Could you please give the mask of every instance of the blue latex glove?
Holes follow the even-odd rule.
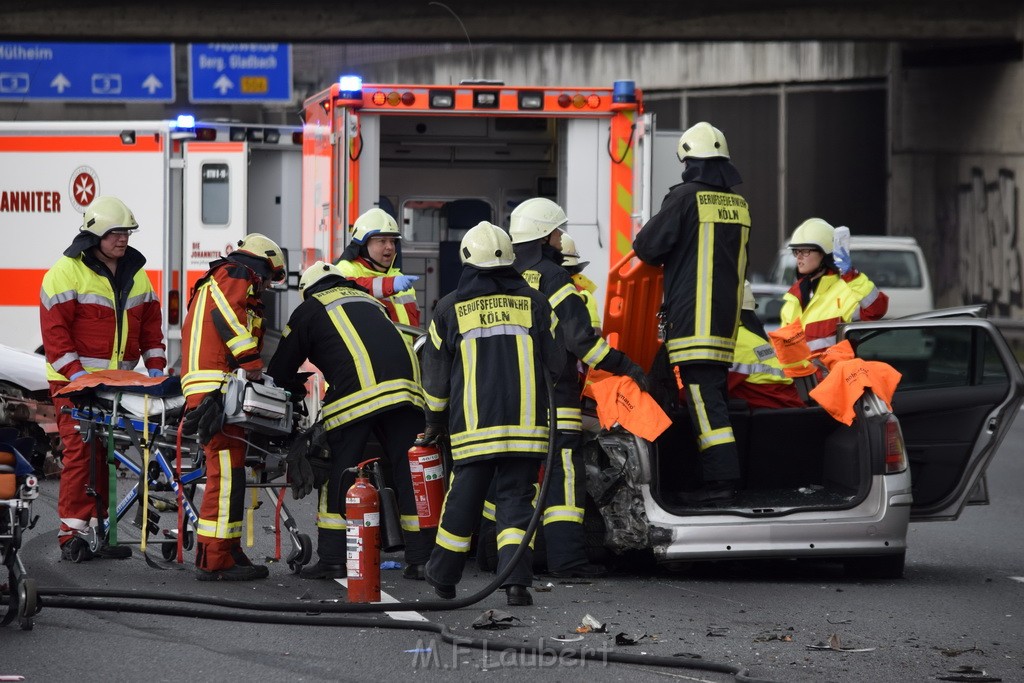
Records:
[[[849,251],[850,231],[848,227],[840,226],[835,229],[834,238],[833,259],[837,268],[843,276],[853,269],[851,256]]]
[[[151,378],[155,377],[159,377],[165,375],[161,369],[152,368],[148,370],[148,374]]]
[[[413,284],[421,277],[417,276],[403,275],[394,276],[394,290],[397,292],[405,291],[413,287]]]
[[[71,375],[69,379],[73,381],[89,373],[86,371],[82,370]]]

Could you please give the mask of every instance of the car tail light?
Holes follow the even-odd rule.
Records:
[[[891,414],[885,423],[885,474],[892,474],[905,471],[908,466],[905,444],[902,435],[898,420]]]

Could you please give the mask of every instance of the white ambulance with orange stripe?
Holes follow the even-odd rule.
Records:
[[[599,285],[598,300],[603,305],[607,271],[631,250],[632,237],[650,215],[652,119],[643,113],[642,97],[632,81],[618,81],[611,87],[516,87],[494,82],[465,82],[459,85],[363,84],[357,77],[346,77],[306,101],[303,141],[302,237],[304,267],[319,259],[337,260],[348,241],[349,227],[360,214],[377,205],[396,217],[402,231],[402,272],[423,277],[415,284],[423,322],[428,322],[439,298],[455,287],[461,270],[457,247],[465,231],[483,219],[507,228],[509,214],[519,202],[538,195],[553,199],[567,211],[568,226],[583,259],[592,262],[587,274]]]
[[[82,222],[83,209],[99,194],[118,196],[132,209],[141,227],[130,242],[147,257],[146,269],[162,302],[170,366],[179,365],[180,327],[189,290],[213,260],[226,253],[246,232],[263,232],[286,247],[297,248],[301,162],[301,129],[296,127],[258,126],[224,123],[196,123],[189,116],[172,121],[43,122],[0,123],[0,233],[4,240],[0,253],[0,344],[34,352],[41,344],[38,307],[42,277],[71,242]]]

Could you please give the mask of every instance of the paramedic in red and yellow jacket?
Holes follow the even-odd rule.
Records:
[[[864,274],[853,268],[847,247],[835,244],[835,228],[821,218],[808,218],[794,231],[790,244],[797,263],[797,281],[784,296],[780,322],[784,326],[800,319],[807,344],[812,353],[821,351],[835,344],[838,323],[859,320],[879,320],[888,311],[888,297]]]
[[[79,233],[54,266],[44,276],[40,297],[40,323],[47,364],[47,375],[57,415],[58,430],[64,445],[63,464],[57,507],[61,520],[58,536],[63,558],[81,561],[94,557],[123,559],[132,555],[128,546],[108,546],[104,540],[94,553],[83,536],[107,510],[108,474],[105,454],[97,454],[93,483],[100,502],[86,491],[90,485],[90,459],[85,445],[76,429],[77,421],[61,409],[72,407],[69,399],[54,395],[69,382],[90,372],[111,369],[134,370],[141,358],[152,377],[163,374],[166,363],[159,301],[144,270],[145,256],[128,244],[130,234],[140,228],[132,212],[120,199],[101,195],[87,207]]]
[[[211,263],[211,267],[195,286],[182,330],[182,389],[186,399],[186,410],[207,410],[213,404],[220,404],[226,376],[241,368],[251,382],[262,378],[263,306],[261,294],[271,282],[282,282],[285,277],[283,254],[279,246],[263,235],[254,232],[239,242],[237,249],[224,258]],[[219,430],[211,434],[204,443],[207,481],[201,504],[197,531],[196,578],[203,581],[222,580],[241,581],[264,578],[270,573],[265,565],[254,566],[241,548],[245,480],[244,467],[245,448],[243,427],[225,423]]]
[[[416,327],[420,326],[420,311],[417,304],[414,284],[420,277],[401,274],[401,234],[394,218],[380,208],[372,208],[357,218],[351,230],[351,240],[336,265],[345,277],[357,283],[385,305],[388,315],[393,322]]]

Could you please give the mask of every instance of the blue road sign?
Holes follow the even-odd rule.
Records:
[[[0,100],[119,101],[173,102],[175,98],[174,59],[173,44],[58,43],[0,42]]]
[[[189,98],[192,103],[261,102],[292,102],[292,72],[291,49],[290,44],[265,43],[209,43],[189,45]]]

